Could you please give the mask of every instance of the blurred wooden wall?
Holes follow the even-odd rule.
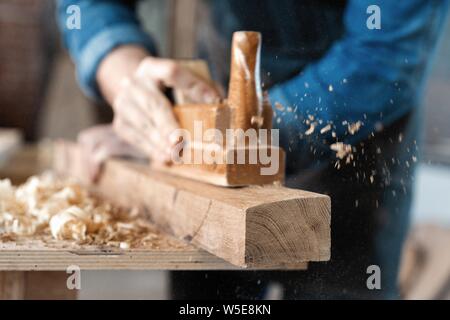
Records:
[[[48,77],[50,72],[53,54],[55,50],[58,38],[56,34],[57,30],[54,19],[54,0],[9,0],[0,2],[0,126],[21,128],[24,132],[26,139],[31,140],[35,139],[37,121],[45,92]]]

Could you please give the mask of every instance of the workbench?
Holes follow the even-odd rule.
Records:
[[[66,282],[69,275],[65,272],[69,266],[74,265],[79,266],[81,270],[235,270],[239,268],[213,255],[169,235],[164,235],[162,240],[158,242],[158,246],[153,246],[130,249],[122,249],[106,247],[82,246],[67,242],[48,239],[28,239],[20,241],[12,241],[0,242],[0,299],[40,299],[45,298],[74,299],[78,296],[76,291],[67,289]],[[28,145],[21,148],[0,168],[0,178],[9,178],[16,184],[24,182],[27,178],[50,168],[51,164],[51,150],[49,145],[33,146]],[[306,269],[307,263],[302,265],[296,264],[295,269]]]

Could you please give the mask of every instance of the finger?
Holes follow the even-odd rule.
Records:
[[[82,145],[86,148],[88,147],[90,148],[94,148],[95,146],[99,141],[100,140],[99,135],[97,130],[95,130],[95,127],[81,131],[78,135],[77,138],[78,143]]]
[[[138,107],[139,103],[136,101],[137,95],[142,96],[142,93],[130,91],[130,100],[123,100],[124,106],[117,108],[118,112],[116,112],[116,118],[119,122],[116,125],[116,130],[123,139],[131,137],[130,129],[133,131],[133,136],[139,137],[134,141],[127,141],[134,145],[146,143],[156,147],[159,151],[159,153],[170,154],[170,140],[164,132],[165,127],[161,127],[161,124],[157,125],[156,126],[155,115],[160,112],[153,110],[153,116],[151,117],[146,116],[142,110],[143,107]],[[128,135],[126,138],[121,130],[126,130]],[[168,121],[159,121],[165,123]]]
[[[115,118],[113,125],[114,125],[114,130],[126,141],[134,146],[139,150],[146,154],[153,160],[160,162],[168,162],[168,157],[166,156],[166,152],[159,147],[155,140],[155,135],[148,136],[144,134],[144,135],[133,127],[133,126],[126,122],[126,120],[121,118]]]
[[[209,85],[204,82],[197,82],[194,86],[188,89],[181,90],[185,95],[188,99],[194,103],[207,103],[209,104],[218,102],[220,100],[219,97],[220,96],[218,92],[214,94],[210,94],[211,88]]]
[[[84,145],[88,145],[92,148],[99,143],[104,143],[104,141],[115,141],[119,138],[115,135],[111,124],[106,124],[104,125],[98,125],[84,130],[78,134],[78,143]]]
[[[212,102],[221,98],[216,88],[200,77],[196,75],[188,69],[178,64],[173,60],[148,57],[141,64],[137,72],[137,76],[145,78],[145,79],[160,82],[165,86],[175,88],[187,94],[192,90],[196,91],[199,96],[194,97],[202,102]]]
[[[116,107],[115,118],[123,119],[137,130],[140,131],[144,131],[148,129],[148,127],[154,127],[155,125],[151,112],[147,112],[141,105],[141,104],[146,102],[140,102],[138,95],[141,95],[141,92],[129,88],[126,93],[118,98],[115,103]]]
[[[92,181],[97,182],[106,161],[107,160],[116,156],[124,156],[124,151],[119,144],[111,140],[107,140],[103,143],[98,145],[98,147],[94,149],[91,158],[91,168],[90,177]]]
[[[141,79],[135,79],[133,83],[129,90],[130,99],[134,100],[135,104],[149,119],[156,127],[157,123],[154,119],[162,110],[166,112],[170,110],[169,114],[172,114],[171,109],[172,107],[169,101],[162,93],[159,88],[150,82],[146,82]],[[172,115],[168,120],[173,120],[169,125],[176,125]]]
[[[98,182],[104,163],[108,158],[108,157],[104,149],[100,145],[92,154],[90,158],[91,158],[89,162],[89,177],[91,181],[95,183]]]
[[[163,145],[173,145],[176,141],[171,138],[171,134],[179,128],[178,124],[173,113],[173,108],[169,101],[156,86],[149,84],[145,84],[141,81],[136,81],[130,90],[131,96],[135,101],[137,106],[151,122],[149,125],[152,129],[157,131],[160,136],[158,139]]]

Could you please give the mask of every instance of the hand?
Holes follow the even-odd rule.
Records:
[[[87,169],[88,177],[91,182],[95,182],[98,178],[103,164],[108,158],[115,156],[124,156],[136,158],[144,158],[146,157],[132,146],[121,139],[116,135],[111,125],[100,125],[82,131],[78,136],[78,142],[81,148],[83,162]]]
[[[180,137],[172,133],[179,127],[172,111],[172,105],[163,92],[164,86],[179,90],[192,101],[200,103],[211,103],[220,98],[218,91],[212,86],[187,69],[180,66],[173,60],[163,59],[147,56],[141,60],[134,72],[122,77],[120,84],[114,87],[109,84],[117,78],[117,69],[126,61],[130,61],[127,57],[128,53],[120,52],[112,55],[109,62],[103,63],[98,78],[100,87],[104,89],[112,102],[115,115],[113,125],[115,131],[121,138],[134,146],[154,160],[160,162],[170,162],[173,147],[179,142]],[[112,79],[108,77],[107,70],[111,70]]]

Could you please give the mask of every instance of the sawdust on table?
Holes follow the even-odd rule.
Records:
[[[17,241],[29,238],[68,241],[80,245],[88,245],[109,246],[124,249],[143,247],[158,247],[160,243],[167,241],[154,226],[150,224],[135,210],[128,211],[113,206],[92,195],[84,188],[75,182],[57,179],[49,173],[41,176],[29,178],[27,182],[17,187],[13,186],[9,180],[0,180],[0,242]]]

